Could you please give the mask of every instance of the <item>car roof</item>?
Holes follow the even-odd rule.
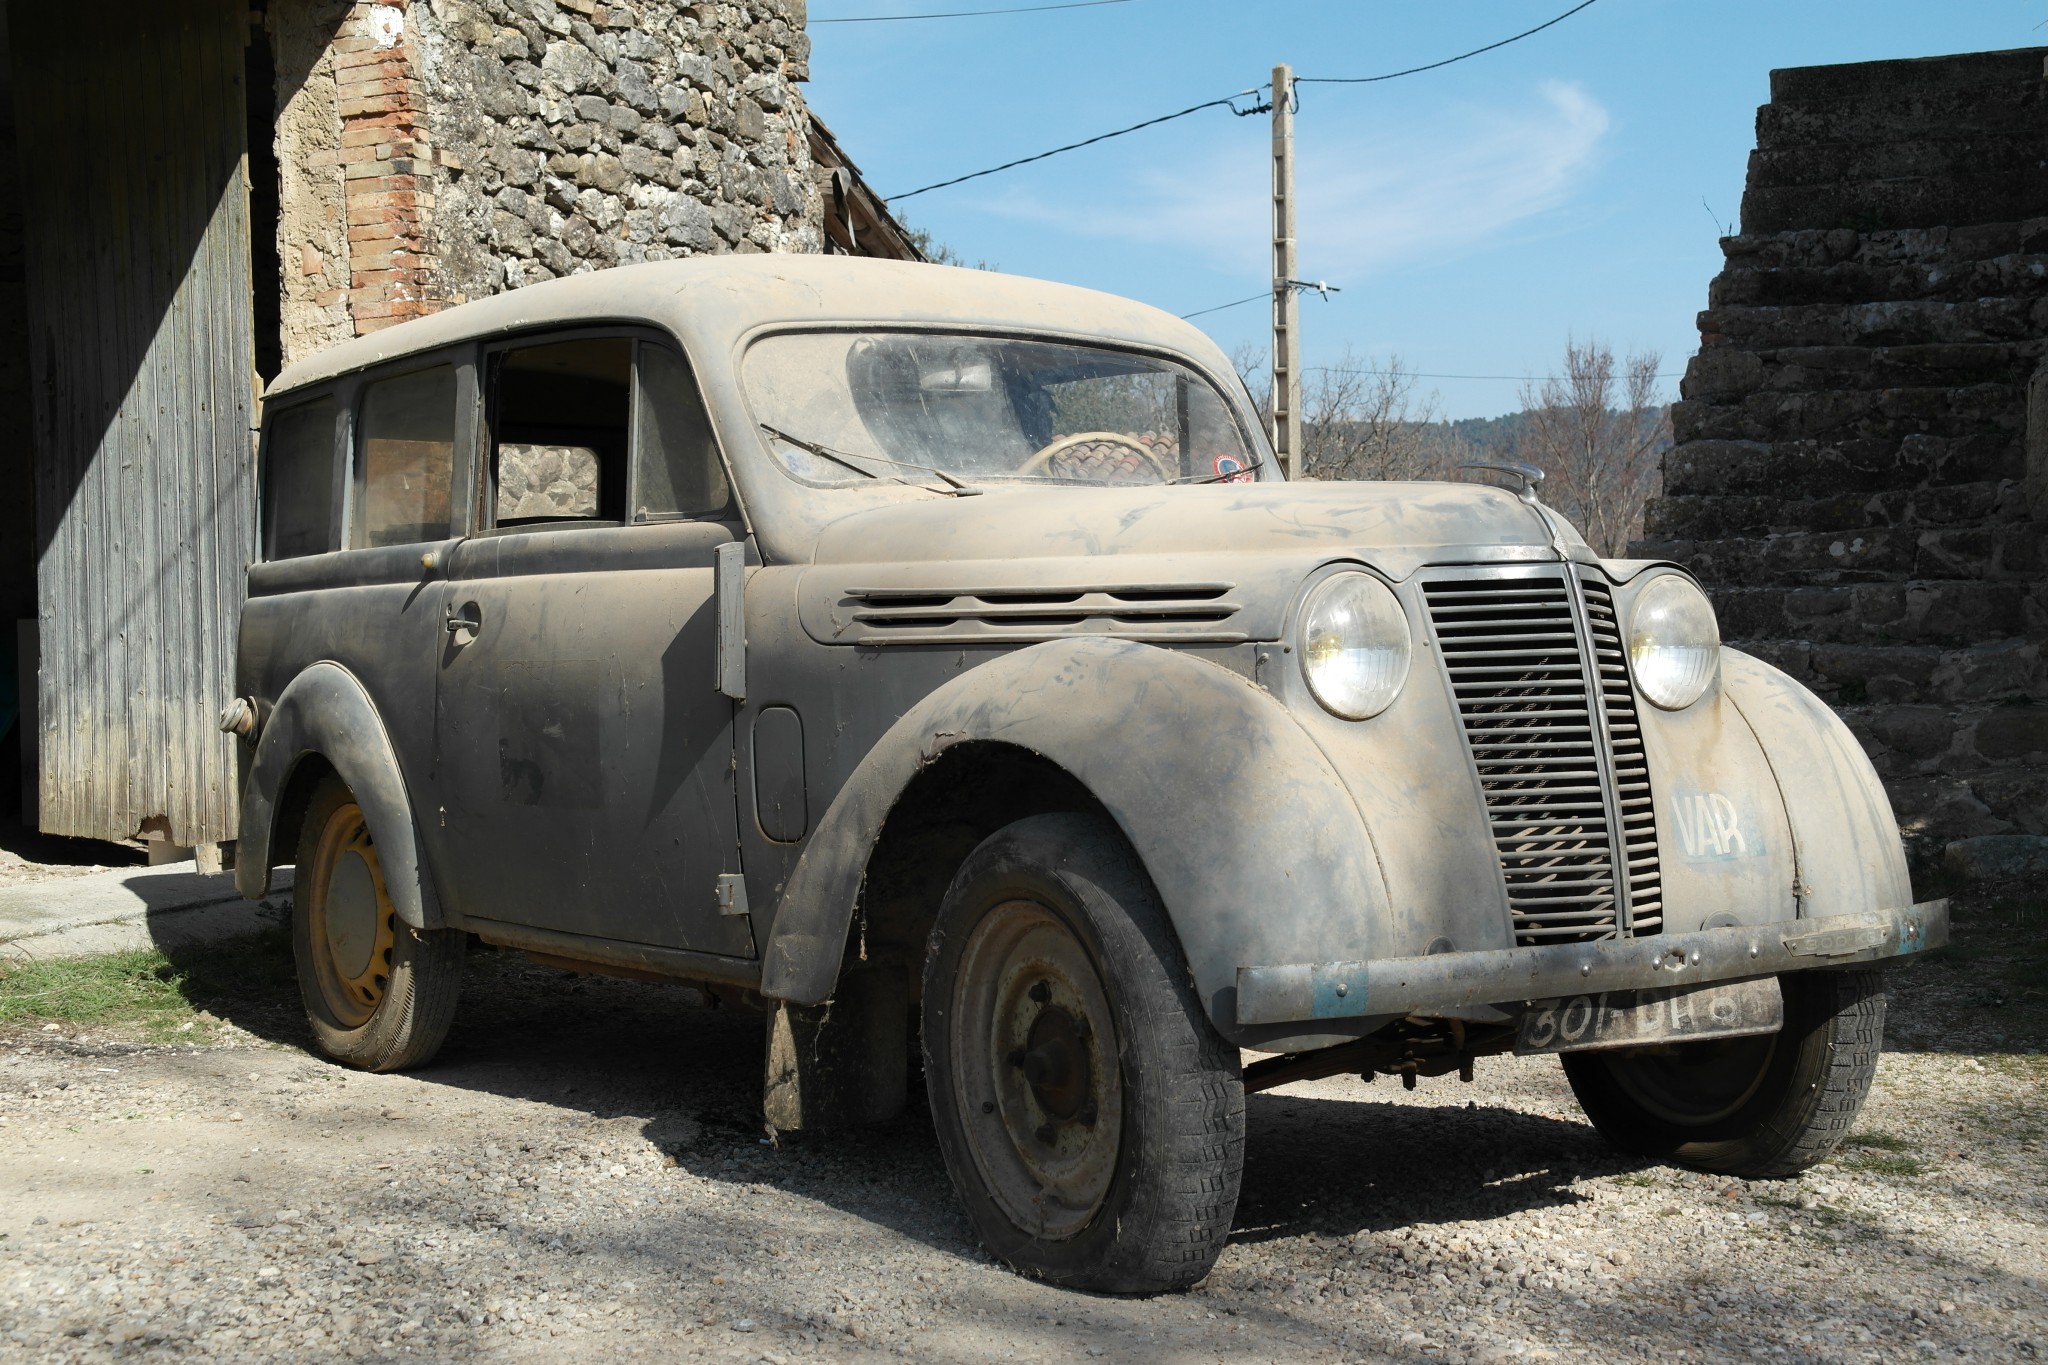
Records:
[[[1164,311],[1107,293],[996,272],[837,255],[752,254],[700,257],[619,267],[530,285],[394,326],[334,346],[285,369],[268,389],[273,396],[413,355],[471,341],[546,327],[611,323],[650,325],[673,333],[699,358],[727,352],[747,333],[762,326],[846,323],[907,324],[939,322],[1106,339],[1182,353],[1220,374],[1229,374],[1228,362],[1204,332]]]

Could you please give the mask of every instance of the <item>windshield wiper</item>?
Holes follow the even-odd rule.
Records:
[[[856,459],[866,459],[890,466],[916,470],[933,475],[949,487],[936,489],[895,476],[896,481],[955,496],[977,495],[984,491],[961,481],[939,467],[888,459],[877,456],[854,456],[788,433],[763,421],[759,427],[772,436],[808,453],[871,478],[879,479],[886,476],[857,463]]]
[[[1248,464],[1228,472],[1207,476],[1178,478],[1170,482],[1175,485],[1208,484],[1237,480],[1243,475],[1253,473],[1263,468],[1264,460],[1255,460]]]

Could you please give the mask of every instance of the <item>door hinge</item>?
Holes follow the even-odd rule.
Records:
[[[718,691],[736,701],[744,701],[747,693],[744,602],[745,544],[734,542],[718,546],[714,553],[714,587],[716,642],[714,684]]]
[[[746,917],[750,914],[743,874],[723,873],[718,876],[716,883],[716,898],[720,916]]]

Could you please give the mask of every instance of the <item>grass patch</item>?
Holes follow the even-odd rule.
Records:
[[[246,1026],[257,1020],[272,1022],[297,1012],[297,989],[288,929],[273,928],[245,938],[162,951],[153,949],[96,957],[27,962],[0,962],[0,1030],[13,1032],[45,1023],[116,1028],[151,1041],[168,1041],[206,1010]]]
[[[1924,1174],[1931,1167],[1921,1157],[1911,1154],[1917,1150],[1917,1144],[1893,1134],[1872,1131],[1852,1134],[1842,1142],[1847,1153],[1836,1158],[1838,1164],[1845,1169],[1884,1176],[1907,1177]]]
[[[1846,1147],[1893,1153],[1914,1151],[1916,1145],[1907,1139],[1891,1134],[1880,1132],[1853,1133],[1843,1140]]]

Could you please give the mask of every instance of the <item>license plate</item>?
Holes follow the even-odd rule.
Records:
[[[1532,1002],[1522,1017],[1516,1052],[1524,1055],[1600,1049],[1622,1048],[1778,1032],[1783,1027],[1783,996],[1775,976],[1744,982],[1581,995]]]

